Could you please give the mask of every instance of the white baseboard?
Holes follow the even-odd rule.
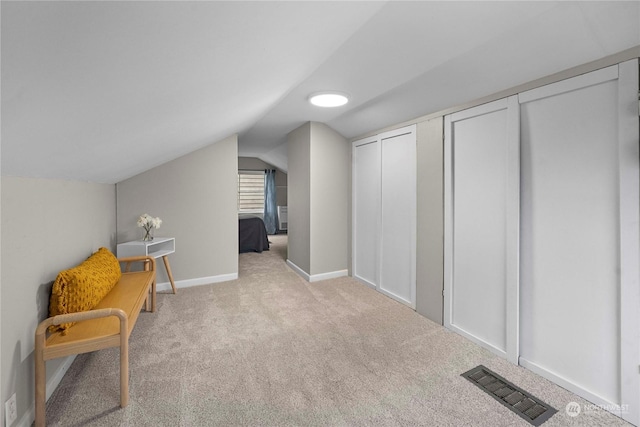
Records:
[[[330,272],[312,275],[311,274],[309,282],[314,282],[331,279],[340,277],[344,277],[348,275],[348,270],[344,269],[346,270],[341,270]]]
[[[286,262],[289,267],[293,269],[296,273],[302,277],[307,281],[310,281],[310,275],[303,270],[290,260],[288,259],[287,258]]]
[[[618,407],[618,404],[607,399],[567,379],[560,375],[522,357],[519,357],[519,364],[525,368],[553,382],[563,388],[597,405],[619,417],[624,418],[624,414],[619,411],[611,410]]]
[[[229,274],[224,274],[215,276],[211,276],[199,278],[175,281],[176,288],[185,288],[228,281],[238,279],[238,273],[231,273]],[[156,290],[161,291],[172,290],[170,282],[164,282],[156,284]]]
[[[73,355],[67,357],[61,366],[55,371],[53,375],[46,383],[46,400],[48,401],[52,394],[57,388],[68,370],[75,359],[77,355]],[[28,410],[25,412],[16,425],[19,427],[30,427],[35,420],[35,403],[32,402]]]
[[[501,349],[488,342],[481,338],[451,323],[445,325],[446,328],[451,330],[480,346],[488,350],[498,356],[506,360],[509,360],[505,349]]]
[[[391,292],[385,290],[381,288],[376,287],[375,289],[386,296],[400,303],[405,305],[414,310],[416,310],[416,305],[410,301],[407,300]]]
[[[335,278],[348,276],[348,270],[341,270],[330,272],[310,275],[287,258],[287,265],[292,268],[295,272],[309,282],[316,282]]]
[[[373,289],[376,289],[377,291],[377,286],[373,283],[363,278],[353,275],[352,277],[365,285]]]

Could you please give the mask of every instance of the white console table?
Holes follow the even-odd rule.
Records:
[[[145,241],[139,240],[122,243],[117,245],[117,257],[120,258],[134,256],[150,256],[154,258],[162,258],[174,293],[175,295],[177,292],[168,259],[168,255],[175,252],[175,238],[161,237],[157,237],[150,241]]]

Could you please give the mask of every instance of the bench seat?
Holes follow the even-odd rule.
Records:
[[[116,284],[92,310],[58,315],[46,319],[37,326],[35,337],[35,426],[40,427],[45,426],[46,372],[46,361],[52,359],[90,352],[112,347],[120,347],[120,406],[125,407],[128,403],[128,339],[144,304],[147,311],[155,312],[156,290],[156,266],[154,257],[142,256],[118,259],[118,261],[127,265],[134,262],[142,262],[144,271],[124,272]],[[48,332],[49,326],[70,323],[77,322],[65,331]]]
[[[120,341],[120,323],[118,317],[113,316],[80,321],[67,330],[67,334],[55,333],[49,336],[46,341],[45,354],[45,360],[118,346]],[[138,272],[123,273],[121,278],[111,291],[107,294],[93,310],[107,308],[122,309],[127,316],[128,324],[127,338],[132,331],[142,307],[146,300],[147,294],[155,276],[155,271],[142,271]],[[84,344],[91,348],[86,351],[78,352],[79,347]]]

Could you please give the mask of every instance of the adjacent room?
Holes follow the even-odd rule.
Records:
[[[381,1],[342,2],[264,1],[25,2],[0,1],[1,58],[0,225],[0,417],[4,426],[385,426],[640,425],[640,3],[636,1],[517,2]]]
[[[242,157],[238,158],[238,185],[239,253],[254,252],[261,253],[270,248],[269,236],[287,233],[288,222],[287,195],[287,174],[260,159]],[[279,240],[286,242],[285,236]]]

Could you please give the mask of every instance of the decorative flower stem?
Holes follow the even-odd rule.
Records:
[[[153,236],[151,232],[151,231],[153,228],[152,227],[146,228],[148,227],[144,227],[144,232],[143,241],[151,241],[153,240]]]
[[[154,237],[152,231],[155,228],[160,228],[162,221],[160,218],[156,217],[155,218],[145,213],[138,218],[137,223],[138,227],[140,227],[144,229],[143,241],[152,241]]]

